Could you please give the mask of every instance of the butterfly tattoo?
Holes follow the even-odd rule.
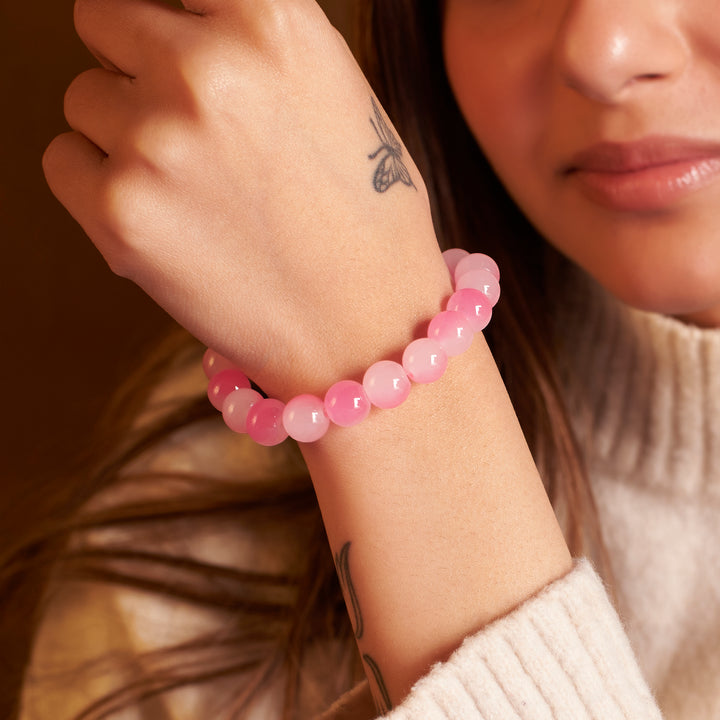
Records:
[[[375,190],[379,193],[384,193],[396,183],[400,182],[410,187],[416,188],[408,170],[402,158],[402,148],[400,143],[386,123],[374,98],[371,98],[375,119],[371,117],[370,121],[382,144],[376,151],[368,156],[371,161],[382,155],[378,166],[375,171],[373,182]]]

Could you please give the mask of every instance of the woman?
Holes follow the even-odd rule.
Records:
[[[106,648],[149,652],[85,683],[86,701],[110,693],[98,713],[129,702],[149,717],[214,717],[246,704],[263,718],[280,712],[257,704],[281,697],[288,716],[309,716],[324,705],[328,676],[347,686],[360,666],[380,712],[398,706],[393,717],[659,717],[659,712],[604,590],[587,562],[573,562],[514,413],[519,415],[575,555],[585,541],[603,557],[578,448],[585,445],[622,610],[667,717],[712,717],[720,699],[714,685],[717,591],[702,569],[714,559],[709,518],[717,456],[717,333],[689,326],[718,324],[720,259],[714,197],[719,152],[712,138],[718,21],[700,1],[600,3],[587,0],[497,3],[448,0],[442,8],[387,1],[373,6],[378,49],[368,73],[385,78],[383,100],[424,171],[423,180],[343,45],[312,1],[187,3],[182,10],[137,0],[78,3],[77,31],[105,67],[79,77],[68,92],[65,113],[74,132],[55,139],[43,162],[50,186],[90,235],[115,271],[136,281],[195,335],[240,366],[269,396],[286,400],[306,391],[320,395],[339,378],[354,378],[379,359],[394,358],[440,308],[451,289],[431,219],[426,180],[442,242],[490,250],[500,262],[505,296],[488,333],[518,410],[513,409],[482,336],[434,384],[415,387],[404,405],[302,447],[361,653],[354,666],[334,612],[311,616],[301,600],[290,622],[281,611],[309,578],[316,596],[324,580],[303,548],[315,531],[291,466],[282,458],[285,480],[266,482],[275,458],[239,441],[232,452],[193,426],[151,453],[146,442],[126,450],[115,484],[97,483],[77,522],[91,531],[72,534],[62,574],[71,578],[76,555],[87,577],[107,580],[102,589],[59,585],[39,634],[26,687],[26,717],[39,697],[43,665],[62,636],[58,619],[80,604],[122,621],[124,637],[99,643]],[[251,515],[274,492],[295,504],[293,533]],[[489,175],[467,129],[524,213],[551,245],[605,288],[558,258],[528,227]],[[218,482],[203,496],[187,471],[211,474],[227,465],[248,470],[232,487]],[[366,686],[359,686],[346,711],[368,717]],[[245,520],[208,525],[209,513],[224,514],[235,503]],[[167,601],[109,584],[122,582],[173,595]],[[151,499],[166,513],[166,525],[144,522]],[[257,627],[277,622],[272,651]],[[116,504],[124,504],[122,532],[112,531]],[[606,293],[635,307],[683,320],[628,311]],[[240,606],[253,621],[239,626],[230,611]],[[560,395],[566,398],[579,443],[573,437]],[[173,656],[154,652],[166,643],[180,646]],[[443,70],[446,75],[468,127],[460,122]],[[692,686],[681,674],[692,663]],[[155,479],[142,486],[131,473]]]

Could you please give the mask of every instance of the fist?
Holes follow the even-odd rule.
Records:
[[[236,361],[265,390],[281,398],[297,391],[316,391],[407,344],[419,320],[436,313],[449,284],[435,238],[421,178],[342,39],[312,0],[189,0],[181,10],[155,0],[77,0],[75,16],[77,32],[102,65],[78,76],[66,93],[65,114],[72,131],[59,136],[48,147],[43,162],[49,186],[91,238],[115,273],[132,279],[198,338]]]

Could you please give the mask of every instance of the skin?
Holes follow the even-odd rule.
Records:
[[[545,237],[620,299],[639,308],[675,315],[699,325],[720,326],[720,184],[719,180],[650,212],[612,209],[584,195],[574,179],[557,172],[576,153],[600,141],[630,142],[653,136],[677,136],[720,143],[717,120],[720,109],[720,20],[716,3],[695,0],[447,0],[443,39],[448,75],[469,126],[511,195]]]
[[[303,392],[321,394],[338,379],[357,378],[378,359],[393,359],[415,338],[450,293],[449,277],[436,242],[423,182],[407,153],[398,149],[411,178],[379,192],[374,177],[382,157],[371,93],[346,46],[312,0],[188,0],[182,10],[149,0],[78,0],[75,11],[77,32],[103,65],[76,78],[66,95],[65,112],[72,131],[55,138],[42,160],[49,186],[89,235],[114,271],[135,281],[201,340],[232,359],[270,395],[284,400]],[[356,628],[361,611],[363,632],[358,642],[379,709],[398,703],[432,663],[445,658],[472,632],[508,611],[572,568],[568,550],[487,345],[479,334],[470,350],[454,360],[444,378],[430,386],[416,386],[405,404],[392,411],[374,412],[359,427],[332,430],[323,440],[303,448]]]

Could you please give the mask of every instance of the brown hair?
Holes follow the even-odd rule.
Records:
[[[9,628],[24,610],[31,631],[39,621],[43,605],[32,600],[51,574],[54,582],[80,578],[129,585],[235,613],[232,628],[221,637],[203,637],[185,647],[166,650],[157,656],[165,659],[157,671],[86,709],[81,718],[100,718],[129,703],[137,703],[178,686],[243,674],[235,706],[239,718],[258,691],[277,677],[285,678],[285,719],[300,717],[300,697],[309,684],[301,679],[304,652],[317,640],[336,638],[347,651],[347,662],[331,683],[315,685],[319,705],[350,686],[359,675],[360,667],[354,660],[354,643],[311,485],[296,448],[287,444],[285,462],[294,483],[240,483],[221,478],[189,476],[187,490],[171,501],[132,503],[94,511],[84,509],[92,496],[122,482],[125,467],[182,428],[206,421],[214,412],[203,397],[176,403],[150,425],[133,430],[133,423],[155,385],[170,372],[199,360],[199,348],[182,333],[165,342],[111,409],[112,424],[104,428],[100,465],[63,484],[52,483],[56,494],[52,515],[37,523],[0,558],[0,591]],[[597,516],[582,460],[562,398],[545,280],[549,264],[563,264],[523,217],[498,182],[461,117],[444,74],[440,33],[442,4],[418,0],[367,0],[359,2],[358,51],[367,75],[419,167],[429,190],[439,241],[444,247],[460,246],[493,254],[502,266],[504,297],[486,334],[553,503],[560,509],[572,553],[593,552],[607,571]],[[170,529],[177,517],[203,522],[221,515],[274,527],[295,525],[306,544],[306,563],[291,575],[280,577],[266,572],[244,573],[127,546],[105,551],[68,544],[69,538],[97,527],[120,526],[131,535],[134,528],[150,523]],[[32,635],[26,632],[8,647],[15,666],[4,676],[18,686],[26,656],[20,649]],[[0,716],[11,717],[11,709],[0,706]],[[0,694],[0,698],[18,697],[16,692]],[[163,481],[158,474],[145,480]]]

